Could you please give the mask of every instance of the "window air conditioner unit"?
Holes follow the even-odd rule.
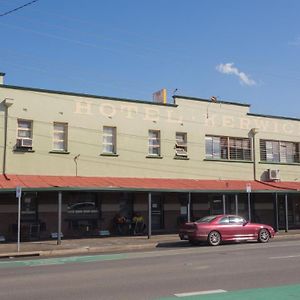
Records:
[[[176,156],[178,156],[187,157],[187,153],[184,149],[180,148],[176,148],[175,150]]]
[[[273,181],[278,180],[280,180],[280,170],[278,169],[268,169],[268,174],[269,180]]]
[[[28,138],[20,138],[22,139],[17,139],[17,147],[24,148],[32,148],[32,139]]]

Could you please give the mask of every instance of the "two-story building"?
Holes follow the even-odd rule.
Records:
[[[48,238],[52,232],[57,232],[59,218],[64,236],[98,235],[100,231],[114,232],[113,218],[118,214],[131,218],[135,212],[140,212],[153,232],[176,232],[179,223],[187,219],[195,219],[208,214],[232,213],[239,214],[251,220],[267,223],[279,229],[300,228],[300,119],[250,113],[250,105],[219,100],[214,98],[210,100],[174,95],[171,103],[161,103],[15,86],[4,84],[4,73],[0,73],[0,163],[1,167],[0,186],[0,232],[8,238],[16,238],[18,208],[15,188],[22,187],[21,224],[23,238],[37,237]]]

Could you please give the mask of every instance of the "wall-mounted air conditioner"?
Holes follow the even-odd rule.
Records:
[[[175,152],[176,156],[178,156],[187,157],[188,155],[186,151],[182,148],[175,148]]]
[[[20,148],[32,148],[32,139],[28,138],[19,138],[21,139],[17,139],[17,147]]]
[[[280,170],[278,169],[268,169],[268,178],[271,182],[272,181],[280,180]]]

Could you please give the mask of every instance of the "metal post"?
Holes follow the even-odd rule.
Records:
[[[190,222],[191,220],[191,193],[188,193],[188,198],[187,213],[187,222]]]
[[[278,195],[279,194],[275,193],[275,231],[278,232],[279,230],[279,219],[278,204]]]
[[[148,193],[148,239],[152,238],[151,237],[152,223],[152,197],[151,193]]]
[[[223,214],[226,214],[226,196],[224,193],[222,197],[223,201]]]
[[[59,192],[58,195],[58,226],[57,241],[57,245],[61,245],[61,223],[62,207],[62,192]]]
[[[246,193],[248,194],[248,221],[251,222],[251,193],[250,192]]]
[[[235,214],[238,215],[238,194],[235,194]]]
[[[285,194],[285,232],[288,232],[288,228],[289,230],[288,225],[288,196],[289,195]]]
[[[17,252],[20,252],[20,241],[21,225],[20,227],[21,219],[21,193],[19,193],[18,198],[18,226],[17,247]]]

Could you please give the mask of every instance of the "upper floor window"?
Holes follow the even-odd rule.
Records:
[[[62,123],[54,122],[53,127],[53,150],[57,151],[61,151],[63,152],[67,151],[67,130],[68,126],[67,123]]]
[[[176,132],[176,138],[175,151],[175,155],[181,157],[187,157],[187,133],[183,132]]]
[[[300,163],[299,146],[300,143],[280,141],[262,140],[260,140],[260,151],[261,161],[283,163]]]
[[[160,144],[160,131],[158,130],[149,130],[148,143],[148,151],[149,155],[155,156],[159,156],[161,155]]]
[[[103,126],[103,150],[102,152],[106,154],[116,154],[116,127]]]
[[[16,147],[19,149],[32,149],[32,128],[33,124],[32,120],[17,119],[17,142]]]
[[[214,136],[205,136],[205,151],[206,158],[213,159],[237,160],[241,160],[250,161],[251,159],[251,143],[249,138],[224,137]]]

